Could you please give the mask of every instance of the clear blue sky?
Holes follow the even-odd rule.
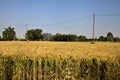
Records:
[[[25,24],[29,24],[36,25],[36,26],[29,26],[29,29],[34,28],[40,28],[44,31],[42,32],[48,32],[54,34],[58,32],[61,33],[68,33],[80,35],[85,35],[88,37],[92,37],[92,16],[88,18],[81,20],[69,23],[58,25],[41,26],[43,25],[62,22],[70,20],[84,17],[90,15],[94,14],[92,13],[99,14],[120,14],[120,0],[0,0],[0,36],[5,27],[11,26],[16,27],[15,29],[17,33],[17,37],[18,36],[24,37],[23,36],[25,32]],[[108,31],[113,32],[114,35],[120,37],[120,16],[109,17],[101,16],[96,16],[96,23],[95,36],[97,37],[101,35],[103,35],[105,36]],[[38,24],[40,26],[37,26]]]

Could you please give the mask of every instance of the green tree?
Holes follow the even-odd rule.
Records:
[[[28,30],[26,34],[26,38],[29,40],[41,40],[42,38],[42,30],[40,29],[30,29],[32,30]]]
[[[114,38],[112,33],[110,31],[109,33],[108,31],[107,36],[108,41],[112,42],[113,40],[114,42],[113,38]]]
[[[98,39],[98,41],[108,41],[108,38],[103,36],[100,36]]]
[[[120,42],[120,38],[118,37],[114,37],[114,42]]]
[[[106,37],[105,36],[103,41],[108,41],[108,38]]]
[[[70,41],[77,41],[78,39],[77,35],[73,34],[68,34],[67,36],[67,40]]]
[[[41,40],[42,38],[42,30],[40,29],[35,29],[34,32],[33,36],[34,34],[33,38],[34,36],[34,40]]]
[[[0,38],[1,39],[2,39],[1,35]]]
[[[32,30],[28,30],[26,34],[26,39],[30,40],[34,40],[34,36],[33,38],[34,34],[33,36],[34,32],[34,29],[30,29]]]
[[[73,34],[62,34],[58,33],[54,36],[54,40],[57,41],[77,41],[78,39],[77,35]]]
[[[58,33],[56,35],[55,33],[54,40],[57,41],[63,41],[62,34]]]
[[[86,36],[82,36],[82,35],[78,37],[78,40],[81,41],[87,41],[87,40]]]
[[[100,36],[98,39],[98,41],[104,41],[105,37],[104,36]]]
[[[68,35],[64,34],[62,35],[63,41],[69,41],[69,39]]]
[[[16,33],[14,29],[15,28],[12,28],[11,26],[7,28],[6,27],[2,34],[3,38],[3,40],[9,40],[10,41],[16,39]]]

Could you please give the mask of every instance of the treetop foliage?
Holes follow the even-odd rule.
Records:
[[[54,35],[53,35],[50,33],[43,33],[42,29],[30,29],[30,31],[29,29],[25,35],[27,36],[25,36],[26,40],[30,40],[34,41],[38,40],[37,41],[41,40],[46,41],[83,41],[81,42],[87,41],[91,41],[94,39],[90,38],[85,37],[87,36],[82,35],[78,36],[75,34],[65,34],[57,33]],[[11,25],[10,27],[6,28],[5,29],[2,33],[2,38],[0,35],[0,40],[10,40],[8,41],[12,40],[16,40],[15,39],[17,40],[16,35],[16,31],[15,33],[14,27],[13,29]],[[99,38],[95,38],[95,41],[103,41],[116,42],[120,42],[120,38],[118,37],[114,37],[112,33],[113,32],[108,32],[106,36],[100,36]],[[22,38],[21,40],[23,40]]]
[[[5,29],[2,34],[3,38],[3,40],[9,40],[10,41],[16,39],[16,33],[14,29],[14,27],[13,29],[11,25],[10,27],[6,28]]]
[[[30,29],[32,30],[28,30],[26,34],[26,39],[31,40],[41,40],[42,38],[42,30],[40,29]]]

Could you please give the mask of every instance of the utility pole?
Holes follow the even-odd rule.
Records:
[[[92,41],[93,45],[95,41],[94,38],[95,34],[94,36],[95,32],[95,14],[93,14],[93,43]]]
[[[28,37],[27,33],[28,29],[28,24],[26,24],[26,41],[28,41]]]

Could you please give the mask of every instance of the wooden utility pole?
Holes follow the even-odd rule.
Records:
[[[27,33],[28,29],[28,25],[26,23],[26,41],[28,41],[28,37]]]
[[[95,41],[94,38],[95,34],[94,36],[95,32],[95,14],[93,14],[93,43],[92,41],[93,45]]]

